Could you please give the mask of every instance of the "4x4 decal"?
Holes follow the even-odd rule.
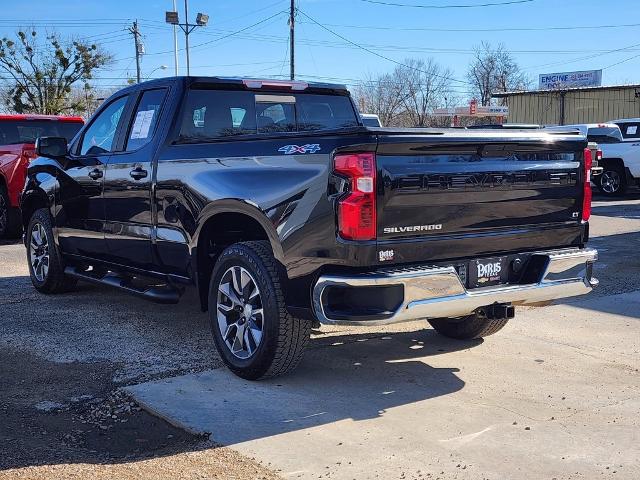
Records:
[[[300,154],[311,153],[315,153],[321,150],[320,144],[307,144],[302,146],[294,145],[287,145],[282,147],[277,150],[280,152],[282,152],[288,155],[300,153]]]

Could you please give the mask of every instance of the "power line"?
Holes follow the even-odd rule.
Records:
[[[529,67],[524,70],[531,70],[549,66],[562,65],[573,63],[584,60],[588,60],[594,58],[606,55],[623,51],[628,51],[635,48],[640,47],[640,42],[629,46],[610,50],[599,53],[592,55],[577,58],[568,60],[564,60],[560,62],[554,62],[545,64],[537,65]]]
[[[628,28],[640,27],[640,23],[632,24],[606,25],[557,26],[553,27],[511,27],[489,28],[450,28],[428,27],[407,27],[375,26],[357,25],[335,24],[325,24],[330,27],[342,28],[389,31],[421,31],[462,33],[465,32],[491,32],[530,31],[534,32],[543,31],[555,31],[603,29]],[[300,22],[303,23],[311,23],[309,22]]]
[[[363,43],[359,45],[369,48],[384,51],[395,51],[436,54],[463,54],[467,55],[475,52],[475,49],[419,47],[412,47],[404,45],[382,44],[373,44]],[[543,55],[554,54],[570,55],[582,53],[605,53],[610,50],[510,50],[510,53],[519,54]],[[308,39],[300,39],[297,43],[313,46],[317,46],[335,48],[361,49],[352,45],[347,45],[343,42],[320,40],[312,40]],[[250,34],[246,35],[237,35],[237,38],[249,40],[255,40],[263,42],[288,43],[288,37],[271,35],[261,35]],[[312,22],[303,22],[307,24],[314,25]]]
[[[604,67],[603,66],[602,70],[605,70],[613,67],[627,62],[640,57],[640,54],[638,54],[623,60]]]
[[[475,8],[499,6],[504,6],[518,4],[531,3],[537,0],[514,0],[501,2],[497,2],[478,4],[465,4],[443,5],[433,5],[411,4],[397,3],[378,0],[360,0],[361,2],[387,6],[402,7],[428,9],[452,9]]]
[[[332,30],[318,22],[303,11],[298,8],[298,12],[317,25],[335,36],[352,45],[375,56],[383,59],[400,66],[424,73],[427,73],[420,70],[409,66],[361,45],[354,42]],[[469,82],[465,81],[442,75],[432,74],[433,76],[466,85],[473,85]]]

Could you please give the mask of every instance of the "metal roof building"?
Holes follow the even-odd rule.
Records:
[[[543,125],[558,125],[588,123],[599,123],[619,118],[640,117],[640,84],[611,86],[570,88],[561,90],[541,90],[495,93],[492,97],[500,99],[509,107],[509,113],[508,122],[513,123],[533,123]]]

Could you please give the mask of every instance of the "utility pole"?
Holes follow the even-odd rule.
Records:
[[[295,17],[296,11],[295,0],[291,0],[290,9],[290,16],[289,20],[290,32],[290,79],[295,81]]]
[[[184,0],[184,5],[186,24],[186,29],[184,29],[185,37],[186,59],[186,68],[187,76],[190,76],[190,64],[189,41],[189,34],[193,31],[189,29],[188,14],[188,0]]]
[[[140,57],[142,53],[144,53],[142,44],[140,41],[140,33],[138,27],[137,21],[133,21],[133,27],[130,27],[129,30],[134,36],[135,46],[136,68],[137,72],[137,83],[141,83],[141,72]]]
[[[174,23],[173,28],[174,53],[174,58],[175,76],[179,76],[179,67],[178,48],[177,27]],[[173,11],[177,13],[177,9],[176,0],[173,0]]]

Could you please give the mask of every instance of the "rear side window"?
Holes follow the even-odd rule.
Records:
[[[630,139],[640,139],[640,123],[620,123],[619,126],[622,132],[622,135],[625,140]]]
[[[166,95],[166,89],[156,89],[152,90],[148,90],[143,93],[133,116],[133,120],[130,128],[126,148],[127,151],[135,150],[150,142],[154,134],[162,104]]]
[[[283,95],[275,93],[260,93],[249,91],[228,91],[201,89],[191,89],[188,95],[181,125],[179,141],[204,141],[217,138],[250,134],[268,134],[282,132],[300,132],[346,128],[358,126],[358,120],[349,97],[336,95],[306,94]]]
[[[596,128],[589,128],[587,136],[589,141],[598,142],[596,143],[605,144],[618,143],[623,141],[622,135],[620,129],[617,127],[600,127]]]
[[[35,143],[36,139],[43,136],[64,137],[69,142],[81,128],[83,124],[79,122],[74,122],[55,120],[7,120],[5,121],[0,121],[0,145],[19,144],[28,144]]]

